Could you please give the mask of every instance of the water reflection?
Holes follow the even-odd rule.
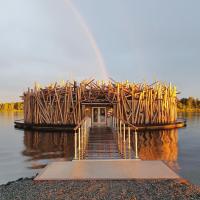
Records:
[[[74,137],[73,133],[64,133],[54,132],[56,133],[48,132],[42,132],[24,131],[24,141],[25,149],[21,152],[24,156],[28,157],[27,161],[29,162],[29,168],[35,169],[42,168],[49,162],[56,159],[72,160],[74,156]],[[138,133],[138,149],[139,157],[143,160],[161,160],[165,161],[175,170],[180,169],[177,163],[178,155],[178,132],[177,128],[172,130],[155,131],[147,132],[142,132]],[[132,146],[134,150],[134,136],[132,139]]]
[[[62,159],[69,160],[73,158],[74,150],[74,145],[73,134],[65,133],[52,133],[23,131],[15,129],[13,125],[14,120],[23,118],[23,113],[14,112],[2,113],[0,111],[0,184],[17,179],[21,177],[29,177],[34,175],[39,172],[41,168],[51,161],[58,159]],[[179,113],[179,117],[183,117],[187,119],[187,127],[178,130],[160,131],[138,133],[138,149],[140,158],[146,160],[164,160],[183,177],[197,184],[200,184],[200,158],[199,154],[200,150],[200,113]],[[132,139],[132,147],[134,147],[134,136]]]
[[[147,132],[139,133],[138,136],[139,141],[138,146],[139,155],[141,159],[148,160],[161,160],[172,161],[176,161],[178,156],[178,132],[177,128],[172,130],[168,130]]]
[[[180,169],[177,162],[178,156],[178,131],[177,129],[173,129],[171,130],[153,131],[139,132],[138,135],[138,150],[139,158],[143,160],[162,160],[166,162],[170,167],[177,171]],[[133,146],[134,144],[134,137],[133,139]]]
[[[182,112],[184,113],[181,112],[179,113],[178,114],[178,118],[185,119],[187,120],[187,126],[190,122],[195,123],[193,122],[198,123],[199,123],[200,117],[200,113],[198,112]]]
[[[22,153],[25,156],[30,157],[27,159],[31,164],[30,168],[41,168],[43,167],[51,160],[59,159],[70,160],[74,157],[74,138],[73,133],[47,132],[41,132],[25,131],[24,134],[24,142],[25,148]]]
[[[0,110],[0,126],[1,126],[0,128],[4,126],[4,127],[8,128],[6,127],[11,126],[13,127],[13,122],[16,120],[22,119],[23,117],[23,112],[19,111],[15,112],[9,111],[11,112],[1,112]]]

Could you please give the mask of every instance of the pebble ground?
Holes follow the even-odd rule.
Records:
[[[137,180],[125,181],[104,180],[76,181],[48,181],[36,182],[29,178],[25,178],[12,182],[0,186],[0,200],[58,200],[80,200],[117,200],[121,199],[126,200],[171,200],[175,199],[179,200],[188,200],[192,199],[196,200],[200,199],[200,187],[191,184],[184,180]]]

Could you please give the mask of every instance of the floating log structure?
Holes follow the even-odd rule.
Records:
[[[85,80],[79,83],[75,82],[66,82],[61,84],[55,83],[43,88],[36,84],[34,89],[28,89],[28,91],[24,93],[23,97],[24,103],[24,123],[29,124],[61,125],[77,125],[86,116],[86,108],[96,105],[101,105],[108,106],[112,111],[111,116],[114,116],[129,123],[137,126],[144,125],[158,125],[175,123],[177,119],[177,92],[176,87],[169,84],[164,84],[160,82],[156,82],[150,85],[143,83],[135,84],[137,83],[121,82],[107,82],[91,80]]]

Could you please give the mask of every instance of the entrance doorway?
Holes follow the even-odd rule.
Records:
[[[106,125],[106,107],[93,107],[92,110],[92,125]]]

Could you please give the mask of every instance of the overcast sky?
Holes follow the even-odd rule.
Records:
[[[23,91],[33,86],[34,82],[38,82],[44,85],[56,81],[78,79],[82,79],[92,77],[99,79],[104,78],[104,71],[100,65],[98,56],[96,51],[99,47],[109,75],[116,80],[124,80],[128,79],[135,82],[160,80],[166,82],[171,82],[176,85],[181,92],[181,96],[191,96],[200,97],[200,11],[200,0],[71,0],[72,6],[64,0],[0,0],[0,102],[18,100]],[[96,39],[96,46],[92,43],[92,39]]]

